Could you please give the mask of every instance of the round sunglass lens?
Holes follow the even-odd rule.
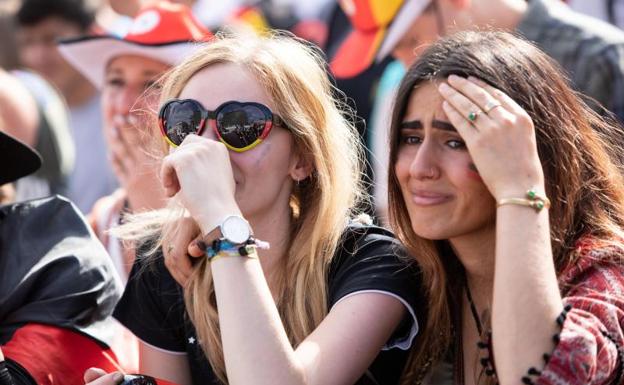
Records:
[[[186,101],[181,102],[172,102],[167,108],[164,125],[167,136],[171,141],[177,145],[181,144],[186,136],[198,131],[202,118],[200,108],[192,102]]]
[[[254,143],[262,135],[267,123],[267,119],[266,115],[259,107],[248,104],[243,104],[233,103],[223,107],[219,112],[217,116],[217,128],[222,139],[228,144],[236,148],[244,148]]]

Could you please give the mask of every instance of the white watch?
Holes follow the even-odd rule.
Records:
[[[235,245],[240,245],[246,243],[252,236],[251,228],[248,222],[240,216],[236,215],[232,215],[225,218],[218,227],[221,233],[221,239]]]

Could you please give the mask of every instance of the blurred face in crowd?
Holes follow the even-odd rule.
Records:
[[[55,16],[51,16],[36,24],[21,26],[18,31],[18,43],[20,59],[24,65],[42,75],[59,89],[65,96],[77,79],[82,79],[82,75],[63,59],[57,48],[57,39],[71,38],[83,35],[87,32],[83,30],[77,25]]]
[[[109,4],[114,11],[120,14],[134,17],[138,12],[142,6],[144,4],[149,2],[149,0],[109,0]],[[177,3],[181,3],[191,7],[196,3],[196,0],[176,0],[170,2]]]
[[[402,62],[405,68],[409,68],[414,62],[420,53],[430,44],[438,40],[443,34],[444,28],[440,16],[440,4],[428,6],[413,22],[409,28],[402,37],[392,51],[392,56],[396,59]]]
[[[434,240],[453,239],[482,232],[494,231],[495,223],[495,202],[475,168],[470,155],[462,138],[450,123],[442,107],[443,100],[437,89],[437,83],[431,82],[419,86],[411,95],[400,132],[400,142],[395,165],[395,171],[408,212],[414,233],[421,237]]]
[[[123,55],[112,59],[106,69],[104,85],[102,92],[102,108],[104,119],[104,126],[106,130],[118,130],[132,127],[137,121],[137,115],[147,108],[156,109],[159,95],[157,91],[149,87],[166,71],[170,68],[168,65],[156,60],[141,56],[129,55]]]

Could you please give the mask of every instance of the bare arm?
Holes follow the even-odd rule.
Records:
[[[516,206],[503,206],[498,209],[497,222],[496,261],[492,318],[493,339],[498,375],[502,384],[519,384],[522,378],[530,367],[543,368],[542,354],[551,352],[554,346],[553,335],[557,333],[559,328],[555,321],[563,308],[551,252],[547,210],[537,213],[531,208]]]
[[[405,307],[397,299],[383,294],[365,293],[352,296],[339,302],[314,332],[295,349],[290,345],[258,260],[249,258],[229,257],[214,261],[212,268],[217,300],[226,367],[230,384],[321,384],[325,385],[354,383],[362,375],[394,331],[405,314]]]
[[[157,349],[139,341],[139,349],[140,363],[139,372],[154,377],[159,378],[181,385],[191,385],[192,383],[187,356],[183,354],[173,354]]]
[[[556,319],[563,307],[552,256],[548,213],[547,209],[537,210],[531,207],[513,204],[498,207],[496,214],[496,240],[492,319],[492,338],[498,378],[501,384],[520,384],[529,367],[543,367],[542,355],[553,348],[552,337],[557,331]],[[514,101],[505,94],[476,79],[469,80],[451,75],[439,88],[441,95],[446,99],[444,109],[450,120],[464,139],[482,179],[497,202],[509,198],[526,198],[527,190],[532,189],[540,196],[545,196],[544,177],[537,149],[534,125],[528,114]],[[489,111],[476,118],[469,118],[473,111]]]

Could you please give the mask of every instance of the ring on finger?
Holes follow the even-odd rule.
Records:
[[[468,120],[473,123],[477,120],[478,116],[480,115],[482,111],[478,110],[469,112],[467,118]]]
[[[503,106],[501,105],[503,104],[496,102],[490,101],[485,105],[484,110],[484,112],[487,114],[493,110],[495,108]]]

